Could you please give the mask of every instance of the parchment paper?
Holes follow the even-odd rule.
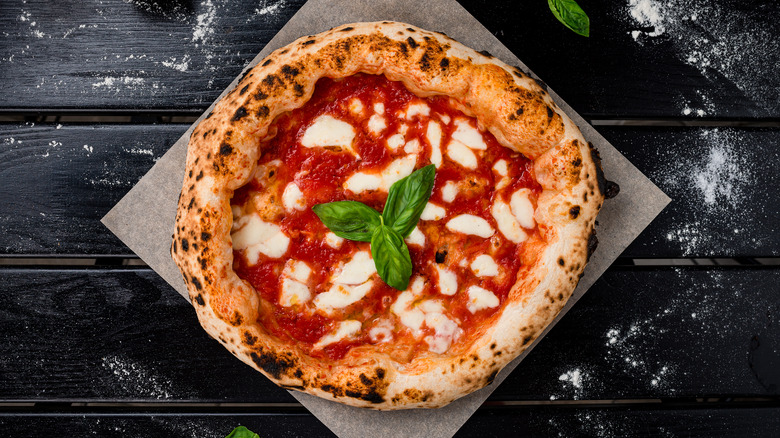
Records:
[[[618,183],[622,189],[616,198],[606,201],[598,219],[597,231],[600,243],[572,297],[556,319],[526,352],[501,371],[491,385],[440,409],[379,412],[350,407],[292,391],[293,395],[339,437],[451,437],[542,338],[552,328],[620,254],[671,200],[666,196],[550,89],[553,99],[578,125],[586,138],[600,150],[603,168],[607,178]],[[247,68],[255,65],[269,53],[301,36],[318,33],[348,22],[389,20],[406,22],[430,30],[441,31],[478,51],[486,50],[510,65],[526,66],[454,0],[431,0],[421,7],[419,0],[309,0],[266,46]],[[178,197],[183,179],[187,144],[192,126],[122,200],[101,221],[153,269],[187,299],[187,292],[179,271],[170,258],[169,253]],[[234,88],[238,77],[222,94]]]

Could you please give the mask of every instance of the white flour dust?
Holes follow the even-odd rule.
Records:
[[[145,367],[127,358],[115,355],[102,357],[102,366],[111,373],[115,382],[130,395],[134,395],[159,399],[169,399],[173,397],[172,383],[171,381],[156,374]]]
[[[743,239],[758,239],[750,236],[748,232],[762,207],[753,204],[752,168],[755,162],[754,149],[739,131],[715,128],[700,130],[683,153],[659,151],[659,160],[665,164],[659,170],[651,173],[652,179],[675,198],[679,198],[688,205],[690,217],[680,218],[665,236],[667,241],[679,244],[684,256],[705,255],[700,253],[703,249],[713,247],[712,242],[731,237],[714,234],[711,229],[724,229],[724,223],[735,238]]]
[[[162,61],[161,64],[166,67],[182,72],[186,72],[188,70],[190,59],[190,55],[185,55],[177,61],[177,57],[173,57],[166,61]]]
[[[558,394],[554,394],[550,396],[550,400],[567,399],[572,399],[577,400],[582,398],[590,376],[579,367],[564,372],[557,378],[561,384],[562,393]]]
[[[704,0],[672,0],[663,2],[654,0],[628,0],[624,16],[637,28],[628,32],[634,40],[643,45],[663,41],[671,43],[676,56],[680,61],[697,69],[705,78],[720,82],[725,79],[752,100],[764,106],[766,110],[780,108],[780,88],[766,84],[777,84],[776,65],[780,60],[780,39],[776,37],[774,17],[753,8],[725,8]],[[681,115],[704,116],[715,109],[709,107],[705,96],[701,103],[682,102],[680,107]]]

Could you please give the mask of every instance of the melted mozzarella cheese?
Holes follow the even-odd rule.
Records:
[[[499,269],[493,258],[486,254],[484,254],[475,258],[472,262],[470,266],[471,270],[479,277],[494,276],[498,275]]]
[[[451,119],[448,115],[444,114],[437,114],[441,121],[446,125],[447,125],[450,123]]]
[[[490,291],[478,286],[470,286],[467,290],[468,297],[469,297],[467,305],[468,310],[473,314],[480,310],[497,307],[499,304],[499,299]]]
[[[414,245],[421,246],[421,247],[425,245],[425,235],[420,231],[418,227],[415,226],[409,236],[405,239],[405,243]]]
[[[506,238],[514,243],[519,243],[525,241],[528,237],[524,230],[521,227],[516,218],[511,211],[510,206],[498,199],[497,198],[491,208],[491,213],[495,220],[500,231]]]
[[[447,222],[446,227],[452,231],[467,234],[476,235],[485,238],[492,236],[495,232],[488,222],[484,219],[474,215],[466,214],[462,214],[451,219]]]
[[[343,308],[352,304],[362,299],[369,292],[373,285],[373,281],[368,281],[364,283],[356,286],[338,284],[334,284],[327,292],[321,293],[314,298],[314,304],[316,308],[328,313],[335,309]]]
[[[453,181],[448,181],[441,190],[442,198],[445,202],[449,203],[455,200],[457,196],[458,192],[458,185]]]
[[[435,265],[438,275],[438,282],[439,292],[444,295],[453,296],[457,291],[457,287],[458,287],[456,274],[445,268]]]
[[[439,354],[445,353],[456,339],[463,333],[462,329],[453,321],[448,318],[442,313],[427,313],[425,319],[425,324],[434,330],[435,334],[432,336],[426,336],[425,340],[428,345],[431,352]]]
[[[526,189],[520,189],[513,194],[510,200],[511,211],[521,226],[525,228],[531,229],[535,227],[534,214],[534,207],[528,197],[530,190]]]
[[[415,103],[409,105],[406,109],[404,116],[407,120],[410,120],[416,116],[420,115],[424,116],[428,116],[430,112],[430,107],[424,103],[419,102]]]
[[[449,143],[447,150],[447,157],[454,162],[468,169],[475,169],[477,166],[477,158],[473,151],[461,142],[454,140]]]
[[[425,315],[422,310],[415,308],[410,308],[410,304],[414,301],[415,297],[411,291],[405,291],[400,294],[395,302],[391,307],[391,311],[397,315],[403,325],[410,329],[416,334],[420,329],[425,319]]]
[[[311,269],[308,264],[302,261],[292,260],[288,260],[286,263],[281,276],[292,279],[299,282],[303,283],[307,282],[309,278],[311,273]]]
[[[442,162],[441,143],[442,137],[442,131],[440,125],[434,121],[429,121],[427,127],[426,136],[428,141],[431,146],[431,155],[430,159],[431,163],[435,165],[436,169],[440,167]]]
[[[403,135],[399,134],[394,134],[396,135],[393,135],[387,139],[387,146],[391,151],[395,151],[400,147],[404,145],[405,141],[405,139]]]
[[[495,189],[498,190],[506,186],[511,182],[508,176],[508,169],[507,160],[501,159],[495,162],[493,167],[493,171],[497,173],[501,178],[496,184]]]
[[[378,102],[373,105],[373,108],[376,114],[384,114],[385,110],[385,107],[383,103],[382,102]]]
[[[417,159],[416,155],[409,155],[392,161],[380,174],[372,173],[357,172],[350,176],[344,184],[344,188],[357,194],[365,191],[376,190],[388,191],[390,186],[394,183],[412,173]]]
[[[338,236],[331,232],[327,232],[325,236],[325,243],[329,246],[334,249],[339,249],[343,243],[345,239]]]
[[[301,145],[308,148],[334,146],[339,147],[357,156],[357,154],[352,148],[352,143],[355,136],[355,130],[350,124],[335,118],[329,115],[322,115],[315,119],[314,123],[307,128],[301,139]]]
[[[311,299],[311,293],[309,287],[302,283],[289,278],[283,278],[281,288],[281,292],[279,300],[279,304],[285,307],[289,307],[297,304],[301,304],[307,302]]]
[[[394,328],[391,322],[385,319],[382,319],[373,327],[369,331],[369,336],[372,342],[377,343],[390,342],[393,338],[393,330]]]
[[[471,126],[468,120],[462,119],[458,119],[455,121],[456,129],[452,135],[452,139],[455,140],[472,149],[479,150],[486,150],[487,146],[480,132],[475,128]]]
[[[260,252],[271,258],[278,258],[287,252],[290,240],[282,231],[280,227],[274,224],[262,221],[255,212],[250,215],[244,216],[236,223],[238,230],[230,235],[233,243],[233,249],[238,250],[245,250],[246,258],[250,265],[256,265]]]
[[[353,337],[360,332],[362,325],[361,321],[353,320],[348,320],[344,321],[341,321],[335,331],[324,336],[316,343],[313,345],[313,349],[317,350],[329,345],[340,341],[346,338]]]
[[[370,132],[376,135],[380,134],[383,130],[387,127],[385,119],[382,115],[375,114],[370,117],[367,125]]]
[[[428,202],[425,207],[420,217],[421,220],[426,220],[430,221],[442,219],[446,214],[446,210],[438,205]]]
[[[333,278],[333,282],[342,284],[355,285],[364,283],[376,273],[376,266],[368,251],[359,251],[354,254],[351,260],[344,264]]]
[[[404,145],[404,151],[408,154],[416,154],[420,152],[421,151],[421,147],[420,143],[418,139],[413,139],[409,141]]]
[[[296,210],[303,211],[306,207],[306,201],[303,193],[296,183],[292,182],[285,187],[282,197],[282,200],[285,210],[290,211]]]
[[[350,100],[349,107],[349,111],[354,115],[358,116],[362,114],[364,109],[364,106],[360,99],[356,98],[354,98]]]

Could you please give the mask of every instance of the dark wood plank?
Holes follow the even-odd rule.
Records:
[[[780,236],[777,219],[780,191],[764,189],[780,185],[780,154],[780,129],[743,129],[607,127],[601,126],[599,130],[674,200],[623,255],[631,257],[763,257],[780,255]],[[98,220],[129,190],[186,129],[186,125],[64,125],[7,125],[0,125],[0,231],[0,254],[19,255],[46,254],[81,255],[132,255],[129,251]]]
[[[774,320],[780,308],[776,285],[780,282],[779,269],[612,269],[600,280],[493,394],[489,401],[630,399],[750,396],[780,397],[780,326]],[[235,358],[202,331],[189,304],[149,270],[44,270],[2,269],[0,275],[0,401],[212,401],[254,403],[287,403],[295,400]]]
[[[582,5],[591,18],[591,38],[578,37],[555,21],[545,2],[483,2],[475,0],[462,0],[462,4],[568,102],[587,117],[776,117],[780,116],[780,77],[774,68],[780,61],[779,23],[774,18],[780,10],[777,2],[732,0],[650,3],[652,19],[643,18],[628,2],[583,0]],[[168,2],[106,0],[99,2],[52,3],[41,0],[30,0],[22,4],[3,2],[0,7],[0,78],[0,108],[25,110],[116,109],[152,109],[198,113],[207,107],[255,55],[302,5],[303,0],[229,2],[224,0]]]
[[[535,436],[587,436],[610,437],[689,436],[712,437],[776,437],[780,430],[780,407],[710,407],[675,409],[666,409],[643,406],[631,408],[570,408],[526,406],[509,409],[479,409],[455,436],[461,437],[510,436],[516,437]],[[56,430],[61,436],[142,437],[155,436],[178,437],[223,438],[237,425],[242,425],[264,437],[316,437],[335,436],[311,414],[197,414],[10,414],[0,415],[0,431],[8,436],[36,438]]]

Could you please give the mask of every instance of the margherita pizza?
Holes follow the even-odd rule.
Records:
[[[247,73],[192,132],[172,248],[203,328],[233,353],[281,386],[356,406],[384,409],[442,406],[491,382],[501,368],[526,349],[560,311],[584,271],[595,218],[603,200],[603,180],[596,153],[535,79],[485,53],[478,53],[445,36],[400,23],[354,23],[300,39],[276,51]],[[373,229],[391,227],[384,210],[392,187],[420,201],[405,230],[384,243],[331,230],[314,207],[347,200],[369,213]],[[423,169],[434,175],[423,199],[404,181]],[[401,280],[388,281],[386,272],[408,266],[384,255],[392,250],[411,261],[411,268]]]

